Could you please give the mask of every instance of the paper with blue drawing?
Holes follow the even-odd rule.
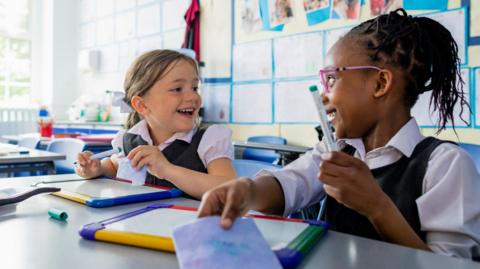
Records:
[[[173,231],[173,238],[178,260],[181,268],[204,269],[223,268],[239,268],[243,269],[254,268],[282,268],[276,256],[256,226],[253,220],[248,218],[237,219],[229,230],[223,229],[220,225],[220,216],[201,218],[191,223],[176,227]]]
[[[147,167],[145,166],[140,169],[141,170],[136,170],[131,164],[130,160],[126,158],[121,158],[118,162],[118,168],[116,177],[122,179],[131,180],[132,184],[135,185],[142,185],[145,183],[147,172]]]

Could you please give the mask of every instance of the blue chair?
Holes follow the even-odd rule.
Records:
[[[469,153],[475,164],[478,171],[480,172],[480,145],[471,144],[465,143],[459,143],[459,146],[463,149]]]
[[[53,139],[47,147],[47,151],[63,154],[66,156],[66,160],[54,161],[55,165],[56,173],[58,174],[62,174],[75,173],[74,163],[76,160],[78,153],[84,151],[86,145],[84,141],[78,139],[68,138],[62,138],[58,139]]]
[[[233,160],[233,165],[236,171],[238,177],[252,177],[258,172],[262,169],[275,170],[277,170],[281,168],[281,166],[274,164],[260,161],[252,160],[237,159]]]
[[[243,159],[263,161],[264,162],[273,163],[279,159],[280,155],[273,150],[261,149],[249,148],[245,148],[243,152]],[[265,143],[276,144],[280,144],[285,145],[288,141],[284,138],[276,136],[252,136],[247,139],[247,142]]]
[[[18,140],[17,145],[20,146],[32,149],[37,149],[40,142],[40,138],[38,137],[23,137]]]

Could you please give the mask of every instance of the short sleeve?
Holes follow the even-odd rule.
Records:
[[[234,150],[233,145],[231,140],[232,132],[231,130],[224,126],[216,125],[212,125],[207,128],[204,134],[200,143],[197,151],[204,165],[206,166],[212,161],[216,159],[223,158],[234,159]]]

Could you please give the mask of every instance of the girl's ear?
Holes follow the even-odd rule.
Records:
[[[143,100],[140,96],[133,96],[130,101],[132,108],[140,114],[140,115],[145,116],[148,111],[148,109]]]
[[[378,98],[382,97],[389,92],[392,86],[393,77],[393,73],[389,70],[387,69],[383,69],[377,73],[377,81],[376,88],[374,92],[374,97]]]

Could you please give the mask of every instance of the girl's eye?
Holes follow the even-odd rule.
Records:
[[[192,89],[194,92],[198,92],[199,87],[198,86],[194,86]]]
[[[171,89],[170,91],[175,92],[180,92],[183,90],[180,88],[173,88],[175,89]]]

